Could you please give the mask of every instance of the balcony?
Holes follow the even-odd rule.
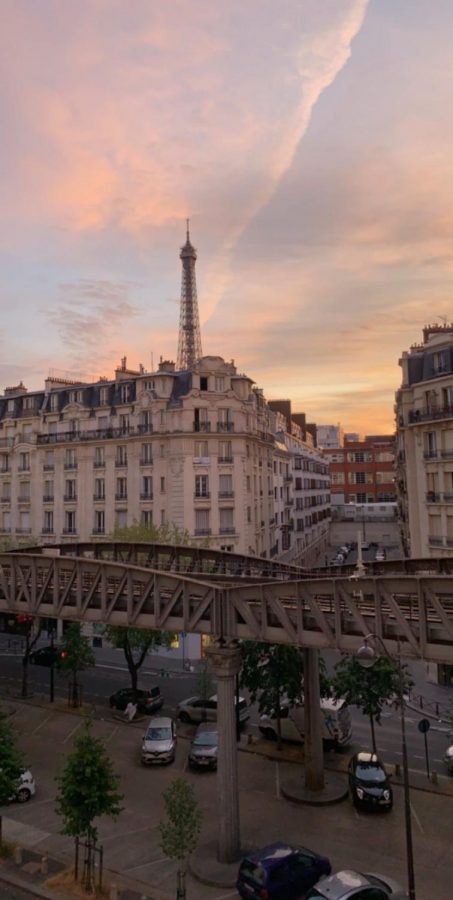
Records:
[[[9,496],[4,496],[0,497],[0,503],[5,503],[9,504],[11,501],[11,497]]]
[[[226,491],[220,491],[218,492],[218,496],[219,500],[224,499],[233,499],[234,497],[234,492],[233,490],[230,490]]]
[[[137,426],[137,433],[141,435],[145,434],[149,434],[153,433],[153,427],[151,423],[142,423]],[[129,429],[129,433],[133,433],[134,429],[132,426]]]
[[[291,475],[285,475],[283,479],[283,483],[286,484],[293,482],[293,476]]]
[[[11,473],[11,470],[9,466],[4,466],[0,468],[0,474],[7,474]]]
[[[201,457],[193,457],[193,464],[196,465],[210,465],[210,457],[205,457],[199,456]]]
[[[438,453],[437,449],[435,450],[430,450],[424,451],[423,457],[425,461],[426,460],[437,459],[438,457]]]
[[[222,535],[234,535],[236,530],[234,526],[227,526],[225,527],[220,527],[219,532]]]
[[[141,457],[139,461],[139,465],[142,466],[152,466],[153,464],[153,459],[152,457],[148,458],[144,457]]]
[[[436,547],[444,545],[444,541],[443,537],[435,536],[431,536],[431,534],[428,538],[428,542],[430,546],[436,546]]]
[[[423,422],[444,419],[448,419],[453,417],[453,405],[449,404],[442,407],[434,407],[428,410],[426,409],[411,411],[409,413],[409,424],[416,424]]]
[[[101,468],[105,468],[105,460],[95,460],[93,464],[93,467],[97,469]]]
[[[37,445],[51,445],[72,442],[80,442],[106,440],[115,440],[134,435],[152,434],[153,429],[151,424],[141,424],[135,427],[133,426],[126,427],[111,427],[103,429],[96,429],[88,431],[74,431],[37,435]]]
[[[123,468],[127,467],[128,464],[127,457],[125,458],[115,460],[115,468]]]
[[[79,467],[78,466],[77,462],[68,462],[64,464],[64,469],[67,470],[75,470]]]
[[[226,433],[230,433],[234,432],[234,423],[232,422],[217,422],[217,432]]]
[[[128,498],[127,497],[127,493],[120,492],[115,494],[115,500],[119,502],[126,502]]]
[[[140,500],[143,501],[152,501],[153,499],[153,493],[151,492],[141,492],[140,495]]]
[[[23,495],[19,495],[18,499],[18,503],[23,504],[29,504],[31,501],[30,495],[27,496]]]
[[[208,433],[211,431],[211,423],[206,421],[207,422],[201,421],[193,421],[193,431],[199,433],[203,432]]]
[[[52,494],[47,494],[43,495],[43,502],[46,503],[50,503],[54,502],[54,495]]]
[[[6,449],[10,448],[14,446],[15,438],[13,437],[6,437],[0,439],[0,448],[5,449],[6,447]]]
[[[11,532],[11,527],[9,526],[0,526],[0,533],[3,534],[10,534]]]
[[[105,500],[105,493],[94,493],[93,496],[93,500],[96,502],[104,502]]]
[[[63,498],[64,502],[76,502],[77,500],[77,494],[73,493],[67,493],[69,494],[64,494]]]
[[[29,464],[26,464],[18,466],[18,472],[21,473],[25,473],[25,472],[29,473],[30,471],[30,466]]]
[[[92,529],[92,533],[94,536],[99,535],[105,535],[105,527],[95,527]]]
[[[212,533],[210,528],[198,528],[200,529],[195,528],[194,532],[195,536],[208,536]]]
[[[18,527],[20,528],[16,528],[15,530],[17,534],[31,534],[32,530],[31,527]]]
[[[194,495],[194,500],[198,501],[203,500],[209,500],[210,498],[210,492],[206,491],[204,492],[195,492]]]
[[[233,456],[219,456],[218,459],[218,464],[233,464]]]
[[[70,527],[72,528],[63,528],[63,535],[76,535],[77,533],[77,529],[74,527]]]
[[[46,535],[55,534],[55,529],[52,527],[43,527],[41,531],[42,534]]]
[[[54,471],[55,467],[54,463],[44,464],[43,467],[43,471],[47,472]]]

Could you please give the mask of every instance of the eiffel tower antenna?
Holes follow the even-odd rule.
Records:
[[[180,257],[182,264],[182,280],[180,306],[180,318],[177,363],[177,370],[192,369],[202,354],[197,295],[195,268],[197,254],[195,249],[190,242],[189,219],[186,219],[186,244],[181,248]]]

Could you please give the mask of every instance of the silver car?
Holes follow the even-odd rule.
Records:
[[[141,761],[144,764],[163,763],[169,763],[174,761],[175,756],[177,739],[175,721],[168,717],[156,717],[151,719],[146,732],[143,737],[141,753]]]
[[[218,737],[217,728],[213,725],[209,723],[201,723],[198,727],[190,748],[188,760],[191,767],[196,768],[204,768],[217,769],[218,742]]]
[[[217,721],[217,695],[213,695],[208,699],[204,699],[197,696],[191,697],[186,700],[182,701],[178,704],[178,717],[181,722],[190,722]],[[239,719],[242,724],[249,718],[249,712],[245,698],[239,697]]]
[[[386,876],[368,873],[365,874],[350,870],[344,870],[335,874],[321,878],[316,884],[306,895],[306,900],[318,898],[322,900],[353,900],[353,898],[366,898],[368,889],[373,900],[386,900],[390,898],[394,900],[407,900],[407,895],[402,886]]]
[[[449,774],[453,775],[453,745],[450,745],[446,750],[443,757],[443,760]]]

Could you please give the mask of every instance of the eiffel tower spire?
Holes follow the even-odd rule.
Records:
[[[189,219],[187,219],[187,235],[185,245],[181,248],[180,257],[182,264],[182,284],[181,289],[179,333],[177,363],[177,370],[191,369],[202,355],[197,296],[195,269],[197,254],[190,241],[189,226]]]

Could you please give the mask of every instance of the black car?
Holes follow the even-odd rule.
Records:
[[[241,898],[268,898],[268,900],[297,900],[309,890],[324,875],[329,875],[331,871],[330,861],[325,857],[305,848],[282,842],[278,842],[251,853],[243,859],[239,869],[236,887]]]
[[[150,714],[160,709],[163,704],[163,699],[159,687],[153,687],[149,690],[142,690],[138,689],[134,691],[130,688],[121,689],[109,697],[109,706],[113,709],[124,711],[129,703],[134,703],[137,707],[137,712],[145,715]]]
[[[384,766],[376,754],[366,751],[360,751],[351,758],[348,769],[349,779],[349,784],[354,804],[376,810],[380,809],[391,810],[393,803],[393,795],[388,776]]]
[[[54,645],[47,645],[31,652],[29,656],[29,663],[49,667],[58,663],[61,657],[62,652],[64,652],[61,647]]]

